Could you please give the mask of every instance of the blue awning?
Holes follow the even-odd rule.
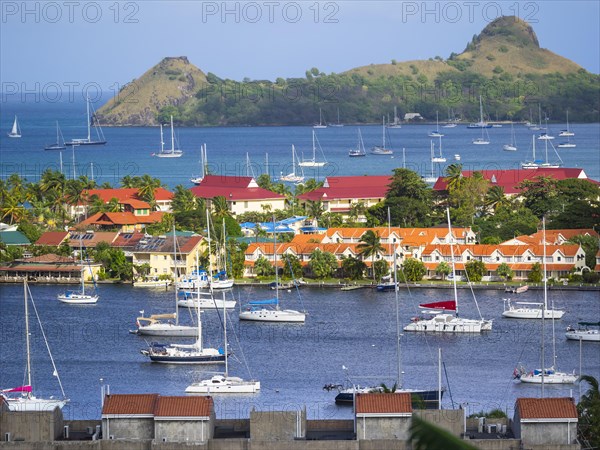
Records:
[[[249,302],[249,305],[255,305],[253,306],[260,305],[276,305],[278,302],[277,298],[272,298],[274,299],[261,300],[253,301]]]

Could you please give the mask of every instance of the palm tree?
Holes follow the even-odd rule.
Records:
[[[458,187],[462,184],[463,177],[462,174],[462,164],[451,164],[446,168],[445,175],[445,179],[447,183],[447,187],[448,191],[449,191]]]
[[[122,188],[132,188],[137,187],[137,183],[140,179],[137,177],[131,177],[130,175],[126,175],[121,179],[120,183]]]
[[[397,382],[395,382],[392,387],[388,387],[385,383],[381,383],[380,385],[382,394],[383,393],[395,393],[397,389]]]
[[[16,196],[10,195],[6,197],[0,209],[2,219],[9,218],[9,223],[12,224],[16,222],[20,222],[26,215],[27,211],[21,203]]]
[[[449,432],[422,419],[415,415],[412,415],[410,430],[411,434],[410,439],[413,443],[412,448],[416,450],[443,449],[446,450],[476,450],[476,447],[472,446],[465,441],[453,435]]]
[[[85,175],[82,175],[78,177],[78,181],[82,184],[84,190],[87,190],[94,189],[98,186],[96,181],[91,179]]]
[[[588,448],[600,448],[600,397],[599,382],[595,377],[588,375],[581,375],[578,381],[588,383],[590,386],[587,392],[581,396],[580,400],[577,406],[579,417],[578,433],[581,441],[585,443]]]
[[[138,193],[139,197],[148,202],[152,204],[155,200],[155,190],[162,186],[161,180],[154,178],[147,174],[146,174],[141,177],[140,182],[138,186]]]
[[[363,258],[367,258],[370,256],[372,259],[372,264],[371,269],[374,282],[375,280],[375,272],[374,268],[375,256],[382,253],[384,251],[384,247],[382,246],[380,236],[372,230],[368,230],[361,236],[360,243],[356,246],[359,253]]]
[[[230,217],[231,215],[226,199],[223,196],[219,196],[212,199],[212,203],[214,218],[221,222],[223,218]]]
[[[502,186],[495,185],[490,187],[485,197],[485,201],[484,203],[486,207],[491,208],[495,213],[499,207],[507,204],[507,200],[504,189]]]
[[[317,201],[308,201],[307,205],[308,207],[307,209],[308,215],[318,220],[325,211],[325,209],[323,205],[321,200]]]

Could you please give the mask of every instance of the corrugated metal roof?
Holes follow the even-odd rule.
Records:
[[[357,394],[356,399],[356,414],[403,414],[412,413],[412,408],[411,395],[408,393],[368,393],[366,394]]]
[[[153,415],[155,410],[156,403],[159,396],[158,394],[112,394],[106,396],[102,410],[102,415]]]
[[[68,235],[68,232],[64,231],[50,231],[42,234],[35,244],[40,245],[59,246]]]
[[[519,415],[521,419],[543,419],[578,418],[577,410],[574,402],[572,398],[565,397],[563,398],[517,398],[515,409],[519,410]]]
[[[212,397],[206,396],[169,396],[167,397],[159,397],[154,413],[155,417],[209,417],[213,406],[213,401]]]
[[[1,242],[7,245],[30,245],[30,242],[24,234],[18,231],[0,231],[0,242]]]

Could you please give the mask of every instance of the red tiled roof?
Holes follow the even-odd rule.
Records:
[[[35,245],[59,246],[68,235],[68,232],[62,231],[50,231],[42,234],[39,239],[35,243]]]
[[[138,194],[138,188],[118,188],[116,189],[92,189],[87,192],[88,198],[96,195],[106,203],[110,201],[113,198],[117,198],[118,202],[129,199],[136,199],[141,200]],[[154,190],[155,201],[170,201],[173,197],[173,193],[161,187]]]
[[[324,186],[313,191],[298,196],[299,199],[311,201],[345,199],[383,199],[388,192],[392,177],[386,175],[384,176],[351,176],[329,177],[326,178]]]
[[[45,272],[68,273],[78,273],[82,271],[83,266],[75,265],[57,265],[41,264],[31,265],[20,264],[12,266],[0,266],[0,272]]]
[[[111,245],[113,247],[132,247],[139,243],[139,241],[145,237],[144,233],[135,232],[133,233],[119,233],[116,238]]]
[[[206,396],[171,396],[165,397],[159,396],[154,413],[155,417],[209,417],[213,407],[213,401],[212,397]]]
[[[578,168],[541,168],[537,169],[491,170],[483,170],[479,171],[486,180],[490,181],[491,185],[503,186],[505,194],[517,194],[521,191],[516,187],[524,180],[531,180],[539,176],[550,177],[559,180],[578,178],[587,179],[587,176],[583,170]],[[433,187],[434,191],[443,191],[447,190],[447,183],[445,177],[439,177]],[[467,177],[472,176],[473,171],[463,171],[462,176]]]
[[[70,257],[61,256],[54,254],[47,254],[43,255],[21,259],[15,261],[20,262],[31,264],[31,263],[46,264],[73,264],[79,262]]]
[[[285,196],[259,187],[253,188],[243,188],[220,186],[206,186],[200,185],[190,189],[195,196],[201,198],[210,199],[221,196],[226,198],[229,201],[242,201],[263,200],[284,199]]]
[[[366,393],[366,394],[356,394],[356,415],[377,415],[381,414],[390,415],[408,415],[412,414],[412,408],[411,395],[408,393]]]
[[[563,397],[565,398],[517,398],[515,408],[518,411],[521,419],[577,419],[578,415],[576,407],[572,398]]]
[[[191,252],[203,239],[203,237],[198,235],[199,236],[190,236],[184,241],[180,244],[179,245],[178,251],[182,254],[186,254]],[[178,243],[183,239],[180,239],[182,238],[178,239]]]
[[[112,394],[106,396],[102,410],[102,415],[141,415],[152,416],[154,413],[156,403],[159,396],[158,394]]]
[[[96,213],[80,223],[79,227],[87,225],[116,225],[120,226],[125,225],[148,224],[157,223],[161,221],[164,214],[164,212],[155,211],[150,213],[149,215],[137,216],[130,212],[112,212]]]

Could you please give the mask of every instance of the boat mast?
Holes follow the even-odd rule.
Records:
[[[91,142],[91,129],[90,110],[89,105],[90,103],[89,96],[86,96],[86,101],[87,121],[87,143]]]
[[[199,351],[202,351],[203,346],[202,339],[202,325],[201,321],[200,298],[200,285],[199,280],[196,284],[197,288],[197,300],[196,307],[198,323],[198,335],[196,343],[196,346]],[[200,272],[199,267],[199,255],[197,249],[196,254],[196,264],[198,276]],[[212,298],[212,286],[210,289],[211,293]]]
[[[292,145],[292,163],[293,161],[292,170],[292,174],[295,178],[296,175],[295,168],[295,148],[293,143]]]
[[[386,145],[385,136],[385,116],[382,116],[382,147],[384,150]]]
[[[545,323],[545,316],[547,308],[547,287],[546,264],[546,256],[545,215],[542,219],[543,229],[543,274],[544,296],[544,301],[542,307],[541,341],[541,397],[544,398],[545,389],[545,349],[544,345],[545,329],[544,325]]]
[[[279,310],[279,284],[278,279],[277,256],[277,242],[275,222],[275,217],[273,214],[272,219],[273,225],[274,247],[274,256],[275,276],[275,280],[276,302],[276,309]],[[313,137],[314,135],[314,130],[313,132]]]
[[[163,127],[161,123],[160,125],[160,141],[161,147],[160,152],[161,154],[164,153],[164,142],[163,131]]]
[[[455,314],[458,318],[458,308],[457,291],[457,287],[455,269],[454,253],[453,248],[453,240],[451,224],[450,219],[449,208],[447,208],[447,216],[449,236],[450,242],[450,246],[452,265],[453,289],[454,293],[455,309]]]
[[[173,122],[173,118],[172,114],[170,118],[171,132],[171,153],[174,153],[175,148],[174,147],[174,135]]]
[[[406,168],[405,153],[405,148],[403,147],[403,166],[404,170]]]
[[[28,307],[28,289],[26,280],[24,280],[24,296],[25,310],[24,308],[25,316],[25,329],[26,339],[27,361],[27,380],[28,386],[31,386],[32,381],[31,380],[31,369],[30,346],[29,324]]]
[[[312,136],[312,142],[313,158],[312,157],[313,164],[316,160],[316,153],[315,136],[315,132],[313,129]]]
[[[84,278],[83,260],[83,256],[82,245],[81,234],[80,237],[80,261],[81,269],[80,273],[81,281],[81,287],[82,295],[85,295]]]
[[[396,340],[398,372],[397,375],[397,388],[401,390],[403,383],[402,376],[401,355],[399,319],[399,305],[398,292],[397,269],[397,255],[394,248],[393,255],[393,278],[395,295],[396,317]],[[388,239],[390,246],[390,252],[392,247],[391,242],[391,237],[390,228],[391,220],[390,209],[388,206]]]
[[[177,283],[178,273],[177,269],[176,250],[176,235],[175,224],[173,224],[173,254],[174,276],[174,282]],[[175,313],[176,325],[180,324],[179,323],[179,314],[178,310],[179,310],[177,303],[178,298],[177,295],[177,288],[175,288]]]

